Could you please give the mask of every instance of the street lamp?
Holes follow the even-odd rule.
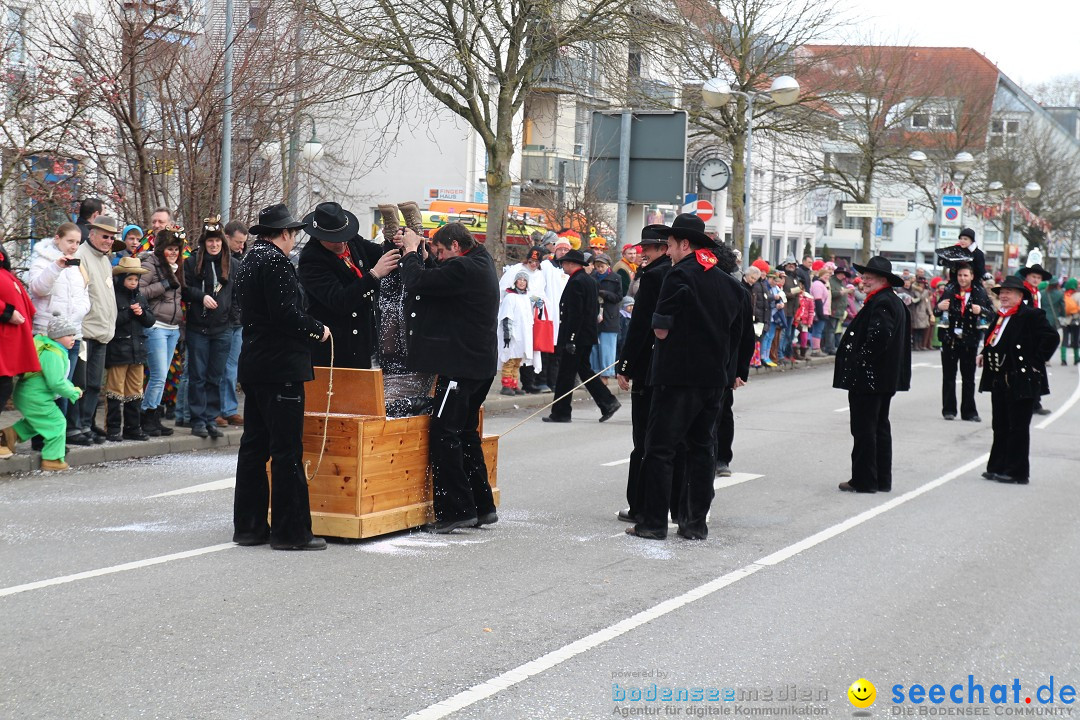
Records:
[[[1015,217],[1014,208],[1016,197],[1014,193],[1008,192],[1001,181],[994,181],[988,184],[988,192],[1000,203],[1008,203],[1009,214],[1003,242],[1003,249],[1002,272],[1003,276],[1007,276],[1009,272],[1009,261]],[[1042,189],[1038,182],[1031,181],[1026,183],[1020,191],[1025,198],[1033,200],[1040,196]]]
[[[970,152],[960,151],[951,160],[944,160],[939,168],[938,182],[937,205],[935,212],[936,228],[937,232],[934,239],[934,248],[936,253],[940,237],[942,204],[942,197],[944,193],[945,175],[945,168],[950,165],[953,169],[949,171],[950,179],[957,172],[966,175],[975,167],[975,158]],[[930,159],[924,151],[915,150],[909,153],[906,162],[913,176],[918,171],[928,166]],[[919,263],[918,242],[918,234],[916,230],[915,255],[915,262]]]
[[[743,268],[748,267],[750,259],[751,231],[752,151],[752,137],[753,107],[755,99],[771,100],[776,106],[789,106],[798,100],[800,86],[796,80],[789,76],[779,76],[773,80],[768,92],[746,92],[733,90],[727,82],[720,78],[712,78],[705,81],[702,88],[702,96],[704,104],[711,108],[721,108],[729,102],[732,96],[742,96],[746,101],[746,144],[744,170],[744,219]]]

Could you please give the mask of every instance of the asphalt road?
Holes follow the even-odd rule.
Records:
[[[866,712],[879,718],[906,713],[1076,711],[1059,696],[1063,685],[1080,686],[1080,524],[1076,520],[1080,414],[1077,368],[1054,367],[1047,407],[1065,412],[1036,420],[1031,486],[1005,486],[979,478],[990,442],[989,398],[979,396],[983,424],[941,420],[937,354],[917,353],[913,390],[894,400],[895,478],[892,494],[849,495],[835,489],[848,475],[850,445],[845,394],[831,389],[831,368],[765,377],[736,392],[736,476],[717,490],[708,542],[647,541],[625,536],[615,514],[622,506],[630,436],[628,407],[603,425],[592,405],[576,405],[574,424],[550,425],[533,420],[501,440],[499,478],[503,501],[497,526],[444,536],[404,533],[315,553],[284,553],[229,545],[234,455],[228,451],[178,455],[0,480],[0,718],[561,718],[851,715],[846,688],[861,677],[877,685],[877,700]],[[963,704],[910,703],[905,694],[913,684],[962,685]],[[989,704],[991,687],[1020,681],[1019,704]],[[530,411],[488,416],[487,429],[501,433]],[[702,688],[702,701],[660,700],[666,690]],[[968,677],[985,688],[987,705],[967,705]],[[1035,692],[1054,675],[1056,703],[1041,705]],[[217,481],[218,489],[154,496]],[[905,703],[893,703],[894,685],[903,685]]]

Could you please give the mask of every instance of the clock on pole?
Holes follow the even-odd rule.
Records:
[[[710,191],[719,191],[725,189],[729,184],[731,177],[731,172],[730,168],[726,162],[719,158],[710,158],[702,163],[698,175],[698,179],[701,186]]]

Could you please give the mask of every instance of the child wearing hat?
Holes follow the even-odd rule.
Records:
[[[33,339],[41,367],[39,372],[25,373],[15,386],[13,398],[15,407],[24,417],[12,426],[0,430],[0,443],[13,454],[16,443],[40,435],[43,440],[41,469],[59,471],[69,469],[65,461],[67,421],[55,401],[59,395],[72,403],[81,397],[83,391],[68,380],[69,365],[68,352],[73,346],[78,329],[70,319],[57,313],[47,325],[46,333],[35,335]]]
[[[123,257],[112,271],[117,312],[114,337],[106,346],[106,440],[117,443],[123,439],[145,441],[150,438],[141,427],[140,410],[143,398],[144,365],[147,360],[145,329],[153,326],[156,320],[139,288],[140,276],[149,272],[136,257]]]
[[[533,350],[533,301],[529,294],[529,273],[522,269],[516,275],[512,286],[506,289],[500,304],[499,317],[499,336],[501,340],[498,357],[501,367],[502,395],[518,395],[526,393],[519,380],[519,372],[522,365],[532,366],[538,372],[542,367],[540,353]]]
[[[121,259],[131,257],[137,257],[142,247],[144,234],[142,230],[138,225],[128,224],[122,230],[120,237],[124,247],[115,251],[112,262],[114,267],[118,265]]]

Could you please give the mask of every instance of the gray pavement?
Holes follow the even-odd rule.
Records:
[[[841,495],[835,484],[848,478],[850,444],[844,393],[831,389],[831,367],[757,377],[736,396],[735,481],[717,490],[708,542],[653,542],[627,537],[615,516],[623,496],[631,426],[626,410],[602,425],[591,402],[577,404],[572,425],[527,424],[501,439],[499,473],[503,501],[497,526],[439,537],[407,532],[355,544],[335,543],[324,553],[292,554],[229,546],[231,493],[227,488],[153,497],[232,477],[235,451],[228,448],[82,467],[63,474],[29,473],[0,480],[0,718],[405,718],[585,718],[743,714],[850,715],[846,687],[861,676],[878,685],[871,716],[917,713],[928,705],[893,706],[893,685],[968,683],[969,674],[986,687],[1021,680],[1020,705],[983,706],[986,710],[1073,709],[1069,704],[1039,705],[1033,692],[1053,674],[1056,686],[1080,684],[1080,616],[1075,599],[1080,562],[1080,528],[1075,514],[1080,407],[1075,405],[1033,433],[1033,478],[1029,487],[1004,486],[980,479],[975,461],[989,450],[989,398],[978,396],[984,423],[946,422],[940,418],[937,354],[918,353],[912,392],[898,395],[893,405],[896,469],[893,494]],[[652,685],[757,691],[757,702],[617,702],[618,692]],[[1046,407],[1060,409],[1079,393],[1076,368],[1054,368]],[[532,410],[489,407],[488,428],[504,432]],[[763,688],[792,693],[813,701],[761,700]],[[76,575],[60,585],[31,584]]]

